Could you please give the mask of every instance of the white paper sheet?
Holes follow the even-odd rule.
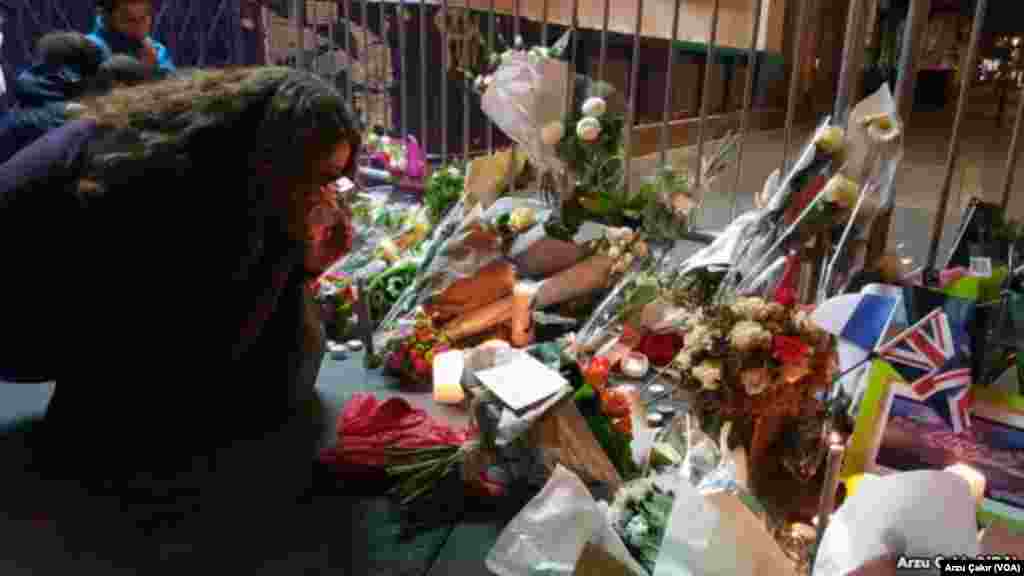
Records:
[[[490,369],[475,372],[477,379],[512,410],[519,411],[552,396],[568,385],[567,381],[559,374],[526,354],[520,354],[511,361]]]
[[[855,492],[833,516],[822,540],[813,572],[813,576],[843,576],[872,560],[887,555],[903,555],[928,557],[961,555],[974,556],[980,553],[977,532],[976,504],[966,481],[952,473],[941,471],[914,471],[882,477],[866,476]]]

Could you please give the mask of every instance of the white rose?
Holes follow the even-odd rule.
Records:
[[[576,133],[579,138],[585,142],[594,142],[600,137],[601,131],[601,123],[595,118],[587,117],[580,120],[576,127]]]
[[[381,136],[379,141],[382,147],[383,146],[390,146],[391,144],[391,139],[388,135],[384,135],[382,136]]]
[[[455,177],[459,177],[461,174],[458,168],[454,167],[449,167],[448,170],[449,175]]]
[[[599,97],[593,97],[586,99],[582,106],[582,113],[588,117],[598,118],[604,114],[607,109],[607,105],[604,99]]]
[[[541,131],[541,138],[543,143],[550,146],[555,146],[561,141],[565,133],[565,127],[563,123],[559,121],[555,121],[544,126]]]

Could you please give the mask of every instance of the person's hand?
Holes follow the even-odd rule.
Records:
[[[305,265],[307,272],[314,274],[320,273],[347,253],[351,248],[353,240],[352,215],[348,206],[338,200],[336,189],[332,184],[321,188],[317,193],[307,199],[308,228],[307,233],[307,247]]]
[[[153,68],[157,66],[157,52],[151,40],[145,39],[143,44],[138,53],[138,58],[146,67]]]

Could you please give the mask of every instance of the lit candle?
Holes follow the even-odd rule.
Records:
[[[972,495],[979,504],[983,501],[986,488],[986,478],[981,472],[974,468],[962,463],[945,468],[946,472],[951,472],[964,479],[968,484]]]
[[[435,402],[443,404],[459,404],[464,400],[465,396],[461,383],[463,373],[465,366],[465,358],[462,350],[451,350],[435,355],[433,363],[433,374],[434,398]]]
[[[631,353],[622,360],[621,369],[623,374],[629,378],[638,379],[642,378],[647,373],[649,361],[645,355],[638,353]]]
[[[532,308],[534,297],[537,291],[537,285],[521,282],[514,286],[512,298],[511,342],[516,348],[526,347],[532,342]]]

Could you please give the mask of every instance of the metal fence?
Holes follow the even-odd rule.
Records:
[[[599,29],[591,17],[586,29],[580,25],[580,0],[531,0],[533,6],[542,1],[540,13],[523,14],[527,0],[502,0],[503,11],[497,11],[495,0],[331,0],[322,3],[303,0],[219,0],[215,2],[157,0],[156,32],[183,66],[262,63],[267,56],[263,29],[270,26],[267,14],[295,30],[289,63],[335,78],[340,89],[387,128],[399,135],[415,134],[437,161],[468,157],[508,143],[479,111],[466,81],[448,74],[452,38],[475,34],[476,41],[493,50],[498,42],[522,35],[527,44],[548,44],[565,29],[576,30],[567,55],[576,71],[603,79],[610,77],[609,55],[613,52],[629,56],[628,76],[621,79],[627,99],[626,167],[632,167],[638,155],[656,154],[658,164],[667,163],[670,149],[693,146],[691,173],[700,178],[699,162],[706,145],[729,126],[745,137],[764,128],[766,116],[779,117],[784,137],[779,167],[787,168],[801,121],[809,119],[800,111],[798,57],[783,64],[788,70],[784,111],[772,109],[763,93],[769,66],[757,43],[769,23],[762,20],[764,0],[754,0],[749,45],[740,50],[717,46],[722,0],[706,0],[711,6],[694,117],[678,119],[679,95],[690,87],[672,74],[681,56],[677,44],[682,0],[672,3],[672,37],[659,57],[644,41],[645,0],[596,0],[586,5],[601,14]],[[55,0],[0,0],[0,15],[5,19],[4,57],[8,79],[26,61],[35,37],[50,29],[88,29],[93,4]],[[866,31],[874,0],[850,0],[833,113],[841,119],[861,90]],[[933,0],[910,0],[897,73],[895,95],[899,112],[906,118],[914,100],[916,78]],[[926,263],[935,265],[961,145],[961,137],[972,74],[961,74],[961,86]],[[734,94],[734,106],[719,109],[711,86],[714,67],[728,56],[746,64],[746,71],[733,70],[743,87]],[[786,4],[790,46],[817,27],[810,15],[823,0],[791,0]],[[1024,117],[1024,101],[1021,97],[1002,179],[1001,202],[1005,208],[1012,192]],[[989,1],[976,0],[974,22],[963,70],[974,70]],[[736,214],[746,151],[741,137],[735,173],[724,190],[730,217]],[[612,9],[633,8],[633,30],[609,29]],[[665,79],[652,107],[647,94],[641,107],[638,87],[652,75]],[[886,247],[887,220],[883,218],[871,250],[876,254]],[[328,19],[308,14],[309,6],[330,7]],[[377,65],[369,57],[376,53],[387,54],[387,64]],[[693,238],[708,242],[714,234],[695,230]],[[581,41],[596,47],[597,57],[580,48]],[[471,13],[475,28],[458,28]]]
[[[540,19],[522,16],[523,0],[511,0],[511,14],[495,12],[495,0],[465,0],[457,4],[449,0],[351,0],[333,4],[340,7],[345,52],[351,54],[352,28],[386,34],[373,20],[394,22],[396,85],[381,88],[376,95],[389,98],[390,113],[385,127],[402,136],[415,132],[437,160],[446,160],[494,149],[496,138],[492,125],[475,111],[467,82],[434,81],[439,70],[444,76],[450,66],[449,34],[466,34],[451,27],[451,15],[472,9],[482,23],[479,40],[493,50],[497,35],[516,37],[533,28],[540,33],[526,42],[551,43],[555,29],[580,29],[580,1],[572,0],[568,27],[549,21],[550,0],[544,0]],[[758,72],[758,40],[761,36],[763,0],[754,0],[753,24],[745,57],[747,66],[739,108],[722,115],[711,114],[711,79],[716,56],[721,0],[712,0],[711,16],[707,20],[707,42],[699,111],[691,122],[673,118],[673,90],[679,89],[679,82],[671,76],[678,56],[677,35],[682,0],[674,1],[672,38],[660,63],[641,50],[645,0],[629,0],[635,10],[635,28],[631,36],[632,63],[626,88],[627,100],[626,164],[627,175],[637,149],[636,140],[645,131],[657,128],[657,162],[666,163],[669,149],[681,141],[674,133],[682,124],[695,129],[696,139],[687,131],[682,143],[695,146],[694,163],[699,163],[712,133],[712,124],[723,121],[735,126],[744,138],[755,128],[751,120]],[[870,0],[850,0],[833,115],[842,120],[860,93],[867,24],[873,13]],[[900,53],[895,98],[902,116],[906,117],[914,100],[915,83],[932,0],[911,0]],[[960,148],[960,135],[969,96],[972,74],[961,74],[961,85],[936,216],[926,265],[934,267]],[[641,62],[655,73],[665,75],[662,115],[656,126],[637,124],[637,99]],[[784,173],[791,161],[795,128],[799,120],[799,58],[785,64],[789,69],[780,166]],[[792,0],[785,8],[793,10],[790,34],[798,40],[815,26],[810,17],[815,0]],[[600,49],[595,71],[598,79],[606,78],[610,38],[622,35],[608,30],[612,0],[603,0],[603,25],[599,33]],[[1002,195],[1004,207],[1012,190],[1024,114],[1018,114],[1006,165]],[[987,0],[978,0],[964,70],[976,69],[978,46],[987,10]],[[743,137],[736,160],[737,169],[727,190],[731,215],[735,214],[744,161]],[[361,83],[350,71],[344,75],[343,90],[354,98],[361,89],[367,100],[373,100],[371,86],[352,87]],[[584,70],[576,34],[566,54],[577,73]],[[441,28],[440,51],[430,45],[428,27],[439,19],[446,23]],[[304,30],[306,3],[298,1],[290,16],[297,29]],[[888,222],[884,217],[873,249],[877,253],[885,247]],[[439,130],[429,130],[434,111],[439,112]],[[694,238],[705,242],[714,237],[713,232],[694,234]],[[313,68],[316,64],[298,54],[295,61]],[[333,50],[336,36],[332,30],[327,50]],[[699,164],[690,169],[700,185]],[[451,120],[461,118],[461,135],[457,124],[450,129]],[[472,133],[484,134],[478,147]],[[418,42],[418,50],[407,45],[410,39]],[[361,45],[365,50],[369,43],[364,36]],[[1024,97],[1018,105],[1024,113]]]

